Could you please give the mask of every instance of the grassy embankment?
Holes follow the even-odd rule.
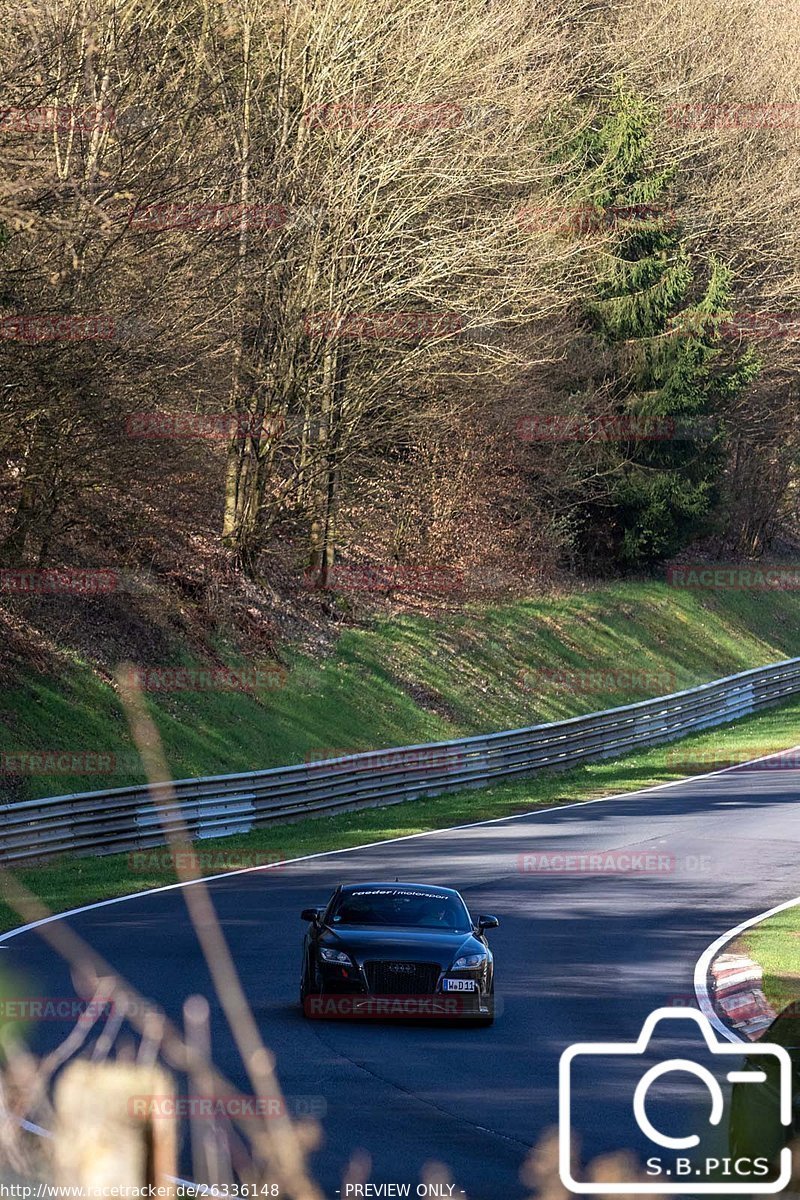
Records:
[[[301,762],[308,757],[424,742],[554,720],[638,700],[800,653],[800,593],[686,592],[656,582],[609,585],[582,592],[445,613],[436,618],[407,615],[344,631],[327,657],[311,657],[288,648],[283,655],[288,674],[285,686],[258,694],[229,690],[151,693],[151,705],[174,776],[181,778]],[[33,675],[4,688],[0,700],[0,752],[55,750],[110,752],[116,756],[115,769],[105,774],[25,773],[8,782],[16,799],[119,786],[142,781],[115,688],[90,662],[76,661],[59,679]],[[198,667],[176,644],[171,664]],[[567,672],[561,682],[545,673]]]
[[[789,594],[680,592],[657,583],[610,585],[584,592],[424,617],[409,615],[344,632],[324,661],[287,650],[288,679],[284,688],[260,695],[231,691],[152,695],[152,708],[174,775],[181,777],[257,768],[351,751],[414,743],[556,719],[621,704],[800,653],[800,596]],[[475,791],[256,831],[246,837],[203,842],[204,851],[219,847],[232,854],[294,855],[335,848],[641,787],[715,766],[708,756],[753,756],[800,742],[800,702],[684,741],[685,761],[677,763],[674,745],[612,761]],[[129,763],[132,747],[114,688],[86,663],[59,679],[32,678],[4,693],[0,750],[88,749],[112,752]],[[173,879],[168,868],[134,869],[124,856],[58,862],[22,872],[23,877],[55,910],[156,885]],[[25,776],[24,792],[32,796],[124,785],[142,778],[131,768],[103,777]],[[0,910],[0,925],[16,923],[8,910]],[[544,673],[564,671],[560,681]]]

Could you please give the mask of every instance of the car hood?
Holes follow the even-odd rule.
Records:
[[[320,945],[345,951],[360,962],[372,959],[435,962],[445,969],[459,953],[476,953],[485,952],[485,947],[471,933],[431,930],[351,927],[336,929],[326,927],[320,938]]]

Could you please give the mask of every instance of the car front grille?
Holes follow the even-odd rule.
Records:
[[[432,963],[381,961],[372,961],[364,964],[369,990],[373,995],[425,995],[434,994],[440,973],[439,965]]]

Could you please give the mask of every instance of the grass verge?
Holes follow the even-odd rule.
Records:
[[[199,861],[207,874],[220,873],[219,855],[224,855],[232,867],[350,847],[481,820],[508,816],[540,807],[565,804],[638,789],[709,771],[800,744],[800,698],[787,704],[713,730],[686,737],[679,742],[561,772],[545,772],[512,782],[379,808],[261,828],[250,834],[196,842]],[[56,912],[98,900],[175,882],[175,874],[166,862],[157,862],[144,869],[129,855],[69,858],[19,871],[19,878]],[[0,902],[0,929],[10,929],[20,921]]]
[[[764,972],[763,990],[771,1005],[779,1012],[788,1004],[800,1000],[800,903],[776,914],[745,932],[731,947],[732,951],[746,954],[761,966]]]

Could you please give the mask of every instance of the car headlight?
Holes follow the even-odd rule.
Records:
[[[487,954],[476,953],[463,956],[458,958],[453,964],[453,969],[463,969],[479,967],[488,960]]]
[[[350,958],[346,953],[332,949],[326,948],[321,948],[320,953],[322,960],[326,962],[337,963],[345,965],[352,966],[352,962]]]

